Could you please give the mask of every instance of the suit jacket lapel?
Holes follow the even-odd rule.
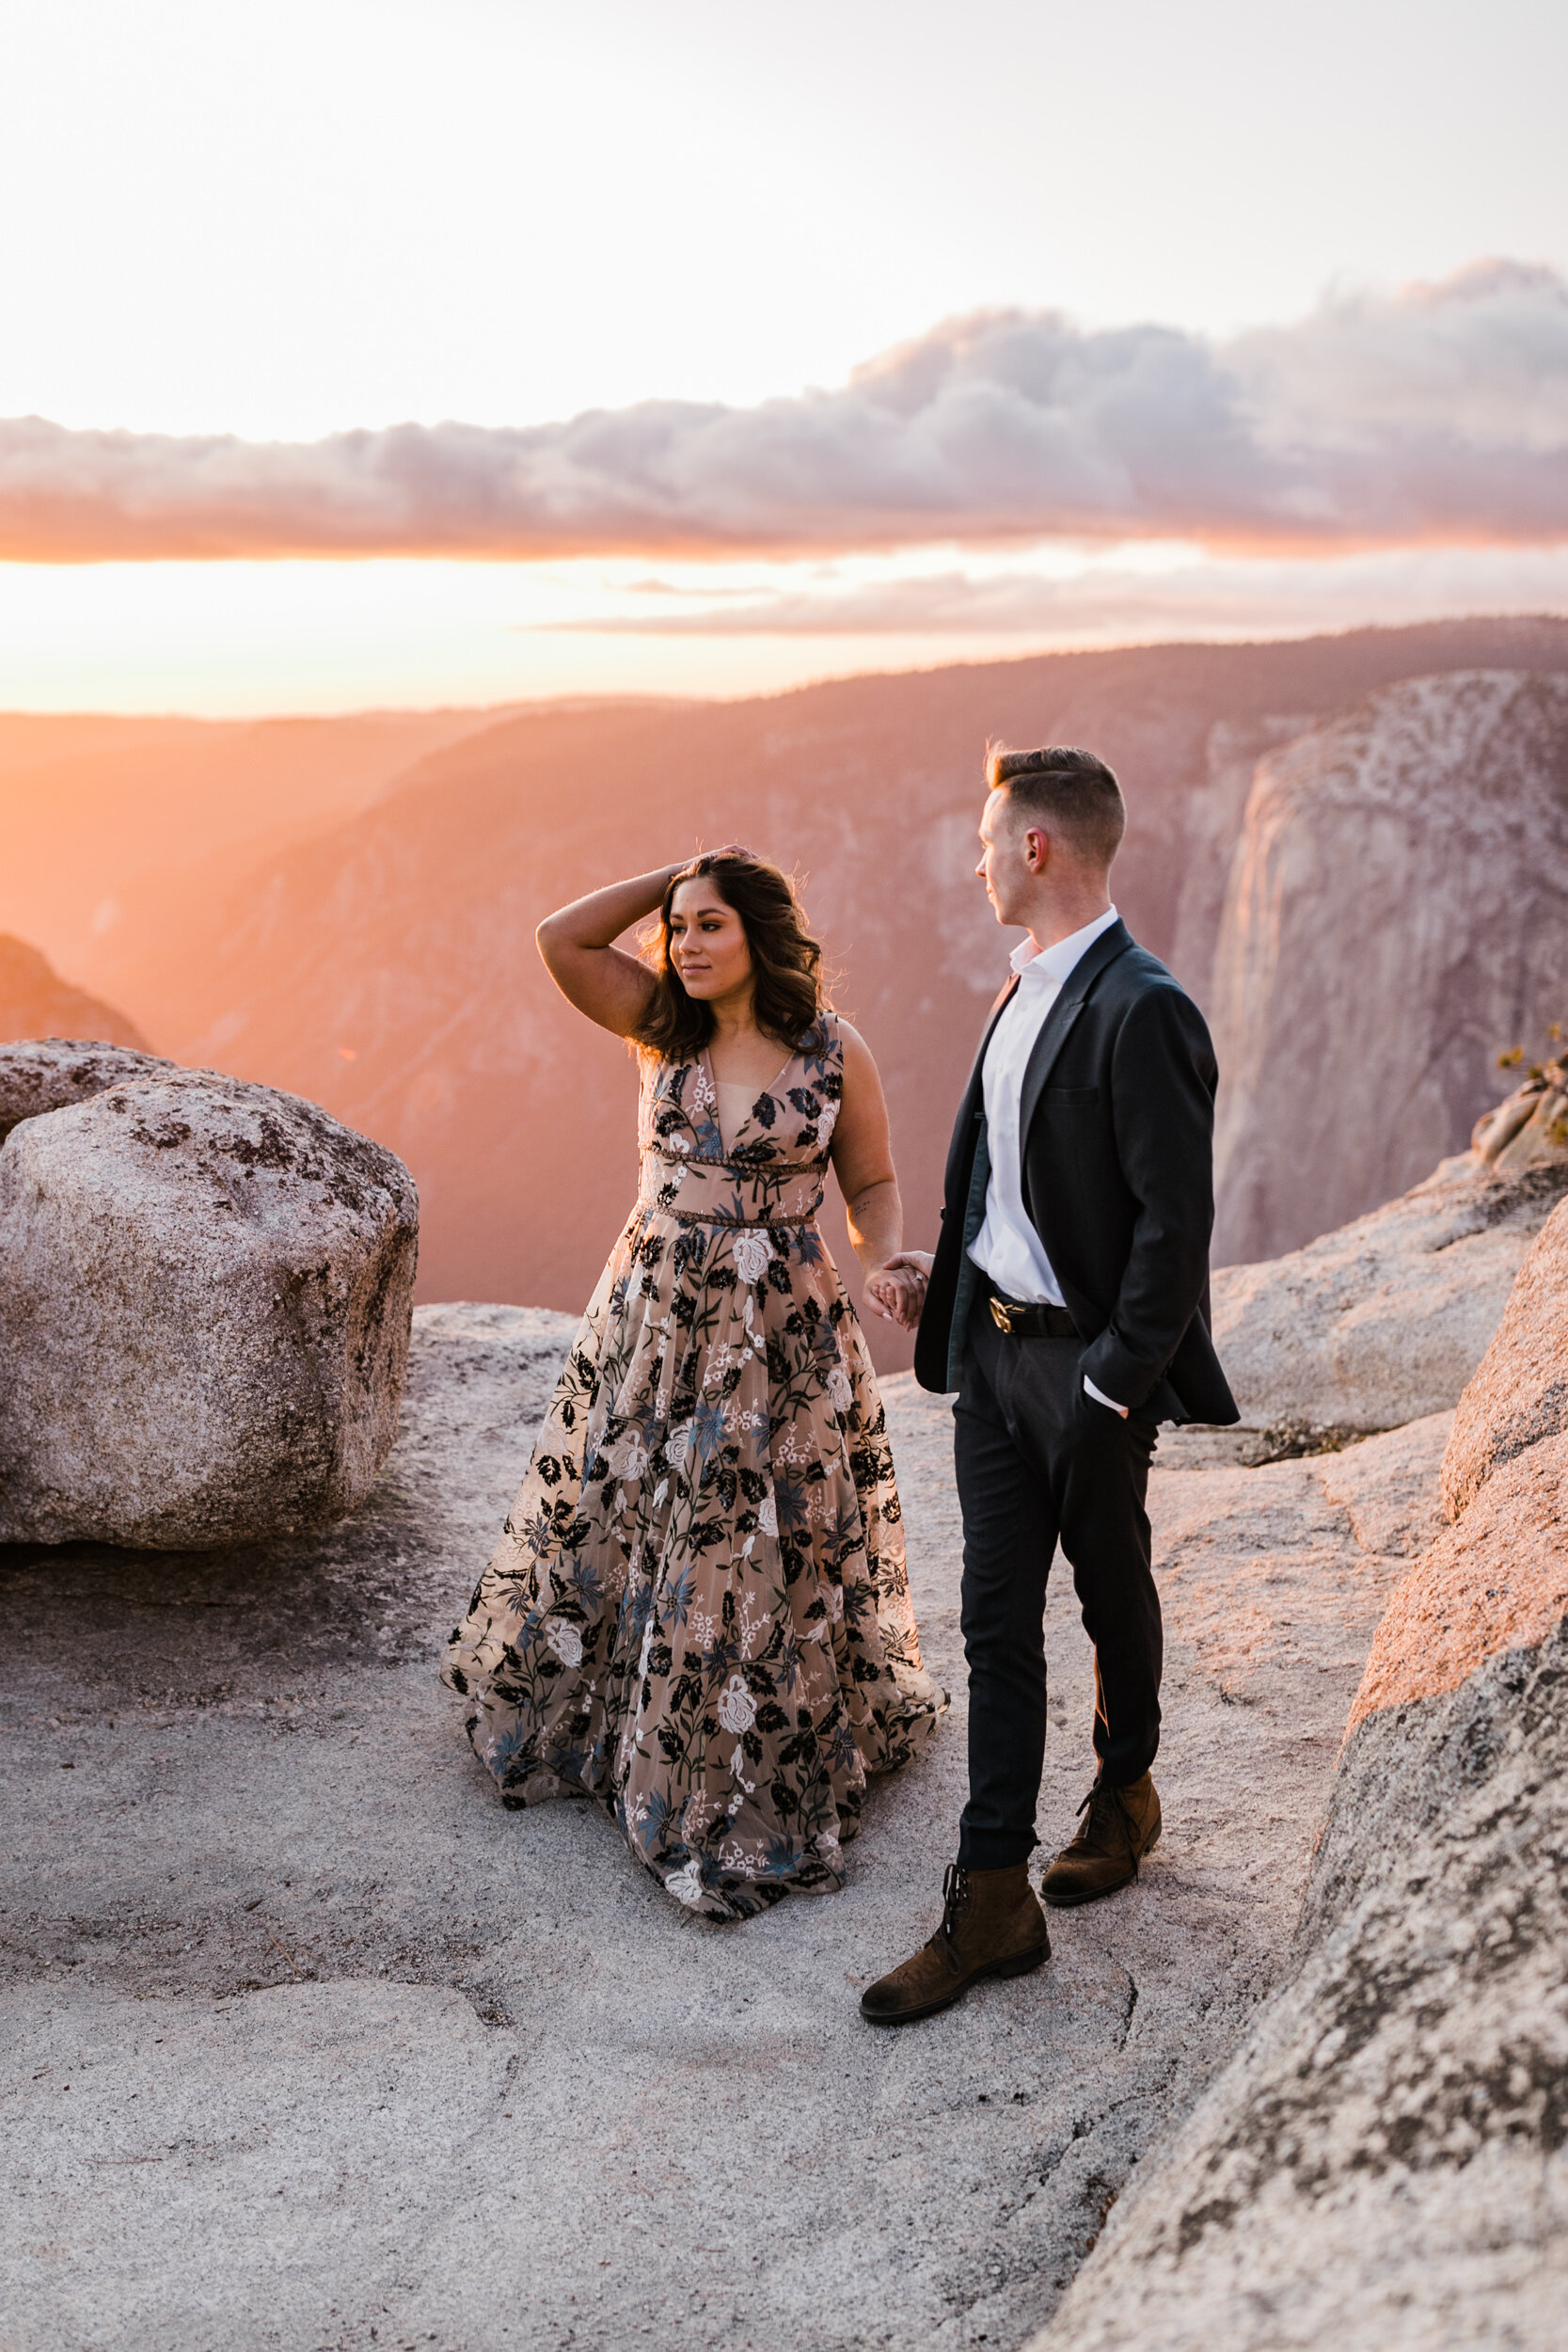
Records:
[[[1021,1098],[1020,1150],[1025,1150],[1030,1126],[1052,1069],[1100,973],[1132,943],[1125,925],[1119,920],[1093,942],[1067,979],[1041,1025],[1025,1068]]]

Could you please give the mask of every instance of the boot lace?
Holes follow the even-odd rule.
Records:
[[[1138,1833],[1136,1824],[1120,1788],[1105,1784],[1101,1776],[1098,1776],[1078,1808],[1078,1817],[1082,1825],[1077,1836],[1086,1843],[1107,1845],[1117,1825],[1121,1827],[1132,1861],[1134,1879],[1138,1874]]]

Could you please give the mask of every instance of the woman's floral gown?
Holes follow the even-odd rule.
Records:
[[[824,1012],[725,1148],[708,1061],[645,1061],[640,1109],[641,1193],[573,1343],[515,1504],[443,1665],[442,1679],[465,1698],[470,1740],[513,1806],[570,1790],[593,1795],[614,1816],[635,1853],[683,1904],[719,1918],[747,1917],[789,1890],[832,1891],[844,1883],[843,1846],[857,1831],[866,1777],[908,1761],[947,1702],[922,1668],[883,1410],[862,1331],[816,1223],[844,1080],[838,1024]]]

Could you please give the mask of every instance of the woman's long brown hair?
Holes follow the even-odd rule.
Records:
[[[674,892],[684,881],[710,876],[721,897],[738,915],[748,942],[754,981],[753,1012],[758,1027],[786,1047],[795,1048],[824,1005],[821,946],[806,930],[804,915],[790,878],[772,863],[748,854],[730,851],[700,854],[670,878],[660,905],[657,931],[643,953],[656,983],[646,1014],[633,1036],[636,1045],[667,1059],[691,1058],[710,1041],[716,1023],[710,1005],[689,994],[670,959],[670,916]]]

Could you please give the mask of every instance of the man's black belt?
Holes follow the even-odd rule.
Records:
[[[1026,1304],[1010,1300],[992,1286],[988,1286],[988,1303],[991,1317],[999,1330],[1009,1336],[1039,1338],[1077,1339],[1079,1335],[1072,1318],[1065,1308],[1044,1304]]]

